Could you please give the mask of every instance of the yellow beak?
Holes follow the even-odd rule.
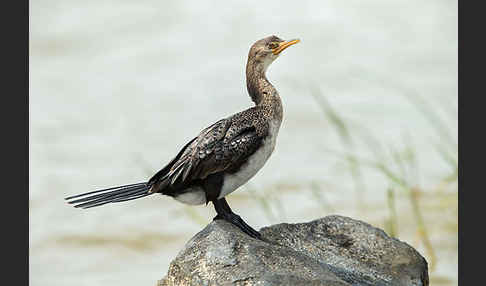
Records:
[[[276,55],[280,54],[281,52],[287,48],[292,45],[300,42],[300,40],[298,39],[293,39],[295,40],[285,41],[280,43],[278,47],[272,50],[273,54]]]

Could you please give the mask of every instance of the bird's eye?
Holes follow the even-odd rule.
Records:
[[[269,45],[269,46],[270,49],[274,49],[278,47],[279,46],[278,43],[275,42],[271,42]]]

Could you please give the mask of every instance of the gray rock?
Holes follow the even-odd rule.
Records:
[[[265,242],[251,238],[232,225],[222,220],[214,221],[190,240],[185,247],[171,263],[168,273],[158,284],[164,286],[183,285],[341,285],[428,285],[428,269],[426,260],[411,246],[394,238],[387,236],[385,232],[366,223],[346,217],[332,215],[306,223],[292,224],[280,224],[260,229]]]

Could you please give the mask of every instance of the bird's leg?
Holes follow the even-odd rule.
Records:
[[[244,232],[250,236],[254,238],[261,239],[261,234],[243,221],[239,215],[233,213],[225,199],[226,198],[220,198],[222,199],[212,200],[213,204],[217,213],[217,215],[213,220],[219,219],[223,219],[231,223],[239,228]]]

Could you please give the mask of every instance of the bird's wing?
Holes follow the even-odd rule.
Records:
[[[248,157],[256,151],[261,144],[265,134],[261,133],[261,128],[257,131],[254,118],[262,118],[257,114],[259,109],[249,109],[249,110],[236,114],[228,118],[220,120],[202,131],[199,135],[186,145],[168,166],[159,172],[162,176],[151,178],[159,183],[159,190],[169,185],[176,186],[182,186],[187,184],[194,180],[206,178],[208,175],[227,170],[237,169]],[[247,116],[250,112],[252,117]]]

